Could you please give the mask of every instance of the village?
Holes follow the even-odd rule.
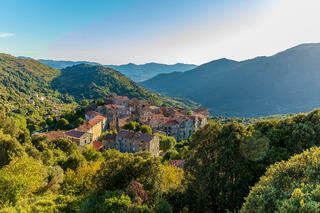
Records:
[[[130,99],[125,96],[117,96],[111,95],[105,99],[105,104],[101,106],[94,105],[89,107],[85,116],[86,123],[74,129],[66,131],[53,131],[42,133],[40,135],[46,135],[49,141],[59,138],[65,138],[74,141],[78,146],[80,150],[84,150],[88,145],[92,145],[96,150],[102,151],[108,149],[116,149],[122,152],[136,153],[135,152],[147,151],[156,156],[160,156],[159,143],[159,137],[155,134],[136,132],[123,128],[128,122],[132,121],[137,122],[142,125],[150,126],[152,133],[157,133],[161,135],[170,136],[174,137],[178,141],[187,140],[196,130],[206,125],[209,121],[210,115],[207,109],[203,108],[195,109],[188,111],[181,108],[158,107],[147,101],[134,98]]]

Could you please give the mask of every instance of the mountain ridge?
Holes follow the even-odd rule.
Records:
[[[119,65],[103,65],[97,62],[83,61],[59,60],[40,59],[36,59],[40,62],[49,66],[53,68],[59,69],[63,69],[75,65],[83,64],[98,65],[108,67],[121,72],[131,79],[137,82],[141,81],[146,80],[158,74],[163,73],[168,73],[176,71],[185,71],[190,70],[198,66],[197,65],[191,64],[178,63],[172,64],[167,64],[152,62],[147,63],[143,64],[139,64],[131,63]],[[30,57],[20,56],[17,58],[29,59],[36,60]]]
[[[200,66],[192,70],[179,73],[172,73],[159,75],[141,83],[146,88],[170,96],[187,98],[197,102],[210,109],[212,113],[225,116],[246,117],[253,117],[266,116],[272,114],[280,114],[306,112],[314,108],[319,107],[320,103],[315,91],[320,91],[320,86],[316,85],[320,77],[320,43],[303,44],[293,47],[268,57],[262,56],[238,62],[226,59],[220,61],[225,61],[228,63],[219,63],[219,60],[215,60]]]

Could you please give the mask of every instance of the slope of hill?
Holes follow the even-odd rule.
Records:
[[[55,106],[68,103],[74,103],[72,97],[64,95],[51,89],[51,81],[55,78],[60,75],[61,71],[52,68],[34,60],[28,60],[14,57],[10,55],[0,54],[0,107],[8,113],[13,112],[17,114],[27,115],[28,119],[41,119],[40,116],[48,112]]]
[[[101,66],[94,66],[86,64],[83,64],[65,68],[61,70],[61,75],[54,79],[52,83],[54,89],[56,89],[64,94],[68,94],[74,97],[76,100],[105,98],[111,94],[123,95],[132,98],[134,97],[148,100],[158,105],[175,106],[187,107],[189,106],[194,107],[198,105],[193,102],[184,99],[176,100],[148,91],[141,86],[117,71]]]
[[[119,71],[127,76],[131,79],[137,82],[139,82],[144,81],[162,73],[169,73],[177,71],[180,72],[189,70],[193,69],[198,66],[197,65],[189,64],[178,63],[173,65],[162,64],[158,63],[150,63],[139,65],[134,64],[132,63],[128,63],[130,64],[122,65],[105,65],[105,67],[108,67],[113,69]]]
[[[320,44],[303,44],[269,57],[259,57],[252,59],[239,62],[226,59],[222,59],[202,65],[190,71],[184,72],[178,72],[167,74],[161,74],[140,84],[146,88],[168,95],[187,98],[197,102],[210,109],[212,113],[225,116],[254,117],[278,114],[305,112],[320,106]]]

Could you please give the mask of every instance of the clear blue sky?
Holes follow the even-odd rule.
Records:
[[[204,62],[223,57],[241,59],[262,55],[272,54],[282,49],[304,42],[320,42],[320,32],[317,28],[319,17],[318,12],[320,8],[317,0],[215,0],[51,0],[0,0],[0,52],[37,58],[96,61],[104,64],[141,63],[152,62],[173,63],[180,62],[200,64]]]

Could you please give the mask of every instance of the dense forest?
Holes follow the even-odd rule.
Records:
[[[224,212],[228,211],[255,212],[303,212],[316,211],[320,206],[319,193],[319,148],[311,148],[320,145],[320,110],[315,110],[307,114],[301,114],[282,119],[266,120],[257,121],[247,126],[236,122],[222,124],[216,121],[212,121],[193,135],[189,141],[166,147],[162,145],[161,149],[165,150],[170,154],[163,157],[153,157],[148,153],[131,154],[110,150],[100,153],[89,147],[81,153],[76,144],[66,139],[47,140],[44,136],[31,136],[28,130],[2,113],[0,117],[0,191],[0,207],[2,212]],[[183,147],[183,158],[186,162],[183,170],[167,164],[168,159],[179,159],[171,154]]]
[[[313,44],[303,44],[284,51],[269,57],[259,57],[248,60],[240,61],[225,59],[216,60],[202,65],[190,71],[165,74],[161,74],[140,84],[146,88],[170,96],[187,98],[199,103],[210,110],[211,114],[229,117],[257,117],[266,116],[274,114],[281,114],[307,112],[320,106],[320,99],[318,91],[320,90],[319,83],[320,76],[319,72],[320,62],[320,43]]]

